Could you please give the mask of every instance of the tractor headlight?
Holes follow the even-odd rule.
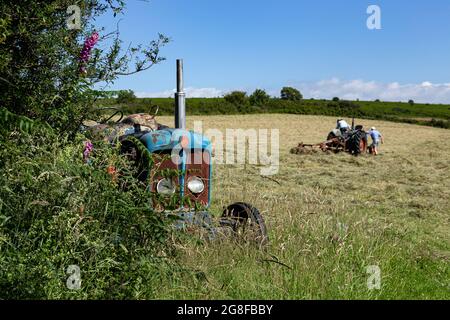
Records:
[[[204,184],[202,179],[198,177],[192,177],[188,179],[187,186],[188,188],[192,193],[197,194],[202,193],[204,189]]]
[[[158,181],[157,186],[156,188],[158,193],[162,195],[169,196],[175,193],[176,189],[176,187],[172,180],[167,178],[165,178]]]

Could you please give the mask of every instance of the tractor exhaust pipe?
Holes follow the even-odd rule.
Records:
[[[177,89],[175,95],[175,128],[180,129],[186,129],[186,110],[185,95],[183,85],[183,60],[178,58],[176,62],[177,70]]]

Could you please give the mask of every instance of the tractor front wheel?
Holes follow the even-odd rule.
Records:
[[[268,244],[268,237],[265,222],[259,210],[249,204],[242,202],[238,202],[228,206],[223,212],[220,222],[221,227],[226,227],[231,228],[232,232],[238,239],[242,239],[257,243],[257,244],[262,246]]]
[[[335,148],[339,146],[339,144],[336,139],[337,139],[337,136],[333,133],[335,132],[330,132],[327,137],[327,143],[328,141],[327,146],[330,147],[335,147]],[[328,142],[329,141],[331,142]]]

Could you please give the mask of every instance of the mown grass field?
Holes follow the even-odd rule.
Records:
[[[270,234],[270,244],[266,250],[226,241],[207,244],[200,244],[193,240],[179,243],[182,264],[197,271],[201,276],[193,280],[180,276],[170,277],[155,289],[155,298],[232,299],[450,299],[450,130],[379,121],[357,120],[358,125],[375,126],[384,134],[386,141],[378,157],[364,156],[356,158],[346,154],[329,154],[293,155],[288,151],[299,142],[321,142],[335,123],[334,117],[286,115],[241,115],[228,116],[188,117],[188,126],[192,126],[194,120],[203,120],[203,128],[278,128],[280,132],[280,171],[272,178],[280,183],[261,177],[258,166],[220,165],[214,168],[213,212],[219,213],[224,206],[236,201],[244,201],[254,204],[264,215]],[[371,265],[379,266],[381,270],[381,290],[368,290],[366,268]],[[160,122],[172,125],[173,117],[159,117]]]

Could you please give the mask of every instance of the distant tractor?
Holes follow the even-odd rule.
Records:
[[[134,114],[123,119],[123,113],[118,109],[106,122],[114,117],[119,116],[118,120],[112,125],[101,123],[87,128],[90,132],[100,134],[112,143],[120,142],[121,150],[138,168],[137,178],[148,185],[154,200],[157,199],[155,206],[165,203],[162,209],[169,215],[178,217],[175,226],[181,229],[189,229],[198,225],[207,230],[210,238],[216,238],[224,234],[246,239],[264,246],[268,241],[268,237],[265,222],[260,212],[250,204],[242,202],[233,203],[224,209],[222,215],[215,224],[209,210],[212,199],[212,145],[210,140],[200,134],[186,130],[185,113],[185,94],[183,90],[183,69],[182,60],[177,60],[177,91],[175,95],[175,128],[170,128],[156,122],[155,117],[157,110],[152,114]]]
[[[356,156],[367,153],[368,145],[367,133],[364,131],[363,126],[359,125],[355,126],[353,121],[351,128],[343,130],[337,128],[332,130],[327,136],[326,141],[315,144],[304,144],[303,142],[299,143],[297,147],[291,149],[291,153],[298,154],[305,154],[319,151],[339,153],[340,152],[347,152]]]
[[[362,154],[366,153],[368,145],[367,134],[363,129],[363,126],[360,125],[356,126],[352,125],[352,128],[347,130],[334,129],[328,134],[327,139],[325,145],[330,148],[337,151],[344,151],[356,156]]]

